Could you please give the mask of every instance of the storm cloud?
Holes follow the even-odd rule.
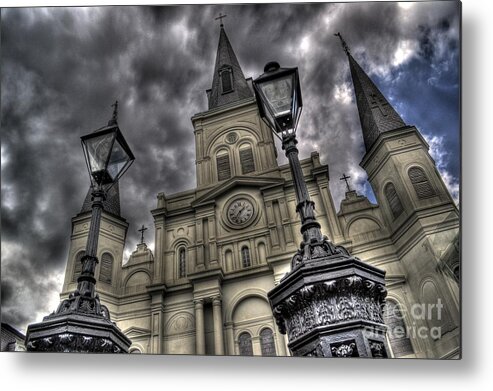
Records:
[[[304,103],[304,109],[299,128],[300,158],[307,158],[314,149],[320,152],[322,162],[329,164],[332,192],[337,206],[344,195],[344,184],[337,179],[344,173],[351,175],[353,188],[375,201],[365,173],[359,166],[364,148],[347,59],[334,33],[340,31],[350,47],[352,55],[369,74],[408,124],[416,125],[430,144],[430,150],[454,198],[458,202],[460,167],[460,49],[460,15],[458,2],[441,1],[418,3],[348,3],[219,5],[71,7],[1,9],[1,215],[2,219],[1,300],[2,320],[22,329],[55,309],[66,265],[70,235],[70,219],[79,212],[89,185],[79,137],[106,124],[111,116],[111,105],[117,98],[120,104],[119,125],[136,157],[136,161],[120,182],[122,214],[130,224],[125,251],[128,256],[139,240],[138,226],[148,225],[146,241],[153,245],[153,221],[150,212],[156,205],[156,196],[160,191],[169,194],[193,188],[195,184],[195,153],[192,116],[207,109],[206,90],[211,86],[220,25],[213,19],[221,12],[228,15],[223,23],[246,77],[256,77],[263,72],[264,63],[276,59],[283,67],[299,66]],[[287,163],[280,152],[279,163]]]

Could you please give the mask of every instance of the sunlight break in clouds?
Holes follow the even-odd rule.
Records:
[[[393,66],[396,67],[406,62],[411,59],[416,52],[419,46],[416,41],[408,40],[403,40],[399,42],[397,50],[395,51],[392,63]]]
[[[460,191],[459,181],[452,176],[446,169],[446,162],[445,162],[448,152],[443,150],[443,136],[436,136],[428,137],[423,134],[424,137],[430,147],[430,154],[435,161],[438,170],[442,178],[454,201],[457,206],[459,205],[459,189]]]

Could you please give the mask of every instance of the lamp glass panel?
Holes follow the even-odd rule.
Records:
[[[292,106],[292,97],[293,75],[289,75],[273,80],[262,83],[259,86],[267,100],[275,117],[276,117],[290,113]]]
[[[115,141],[108,164],[107,170],[109,175],[111,176],[112,180],[116,179],[122,171],[127,163],[130,159],[129,156],[117,138]]]
[[[104,170],[110,150],[114,133],[109,133],[103,135],[88,139],[84,142],[86,147],[91,173],[95,173]]]

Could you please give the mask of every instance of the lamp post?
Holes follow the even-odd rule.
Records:
[[[115,353],[127,352],[131,342],[111,320],[107,306],[101,305],[99,297],[95,291],[95,270],[98,263],[97,253],[101,216],[106,195],[109,190],[120,178],[134,161],[134,156],[123,136],[117,124],[117,101],[114,105],[113,117],[106,126],[80,138],[88,170],[90,175],[92,192],[92,210],[90,227],[87,240],[85,255],[81,258],[82,268],[81,273],[77,280],[77,289],[61,302],[56,311],[45,317],[42,322],[29,325],[26,336],[26,346],[28,351],[49,352],[82,352]]]
[[[301,220],[302,243],[291,261],[291,270],[268,295],[275,319],[280,332],[288,335],[288,347],[294,356],[345,357],[387,357],[388,353],[382,312],[386,294],[385,283],[385,272],[354,257],[344,247],[333,244],[322,232],[315,215],[315,204],[310,198],[298,156],[296,132],[303,105],[299,77],[297,68],[281,68],[277,62],[268,62],[262,75],[253,81],[256,98],[261,117],[281,142],[290,166],[297,203],[297,211]]]

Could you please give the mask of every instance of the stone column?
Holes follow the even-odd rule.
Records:
[[[205,336],[204,313],[204,299],[198,299],[194,300],[195,308],[195,312],[196,334],[196,354],[201,355],[205,354]]]
[[[214,337],[215,355],[224,355],[224,344],[223,329],[222,314],[221,299],[218,297],[214,297],[212,302],[213,310],[214,333]]]
[[[235,346],[234,335],[233,324],[234,323],[230,322],[226,324],[226,333],[228,349],[228,355],[235,355]]]
[[[278,356],[288,356],[286,348],[287,343],[286,345],[285,335],[276,332],[275,335],[278,350],[277,352]]]
[[[258,336],[256,336],[251,338],[252,347],[252,351],[254,356],[262,356],[261,346],[260,341],[260,337]]]

